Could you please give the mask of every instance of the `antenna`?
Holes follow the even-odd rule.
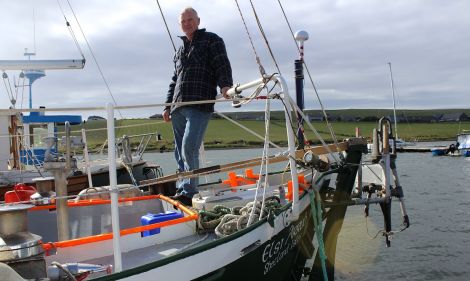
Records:
[[[36,30],[35,25],[35,10],[33,7],[33,53],[36,53],[36,43],[35,28]]]

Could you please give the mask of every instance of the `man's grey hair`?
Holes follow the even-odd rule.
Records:
[[[186,12],[190,12],[194,14],[192,15],[195,15],[196,18],[198,18],[198,14],[196,10],[194,8],[190,7],[187,7],[183,9],[180,14],[181,15]]]

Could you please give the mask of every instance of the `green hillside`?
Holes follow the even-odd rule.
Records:
[[[214,119],[210,121],[204,142],[207,148],[221,148],[244,147],[262,146],[264,141],[228,121],[223,119]],[[398,129],[400,138],[407,140],[427,141],[434,140],[453,140],[460,129],[470,129],[470,122],[439,122],[437,123],[398,123]],[[144,134],[152,132],[157,132],[161,135],[163,140],[157,142],[155,137],[149,144],[149,149],[173,150],[173,135],[170,123],[166,123],[159,119],[125,119],[116,121],[116,137]],[[97,151],[106,139],[106,120],[98,120],[85,122],[79,125],[72,125],[73,135],[79,135],[82,128],[87,131],[87,139],[89,147],[92,151]],[[338,122],[332,121],[332,126],[336,135],[339,140],[354,136],[356,126],[360,129],[363,136],[367,137],[371,135],[372,129],[376,127],[376,122]],[[279,116],[278,120],[272,120],[270,127],[270,140],[280,145],[286,145],[285,122]],[[264,137],[264,120],[238,120],[241,124]],[[315,121],[313,124],[322,137],[327,141],[332,141],[325,122]],[[342,110],[335,112],[347,113],[352,112],[356,115],[367,116],[374,110]],[[314,143],[320,143],[307,128],[307,139]],[[429,114],[429,111],[420,111],[414,113]],[[133,144],[137,145],[140,139],[133,139]],[[63,127],[59,127],[59,134],[63,134]],[[464,112],[462,109],[457,112]]]

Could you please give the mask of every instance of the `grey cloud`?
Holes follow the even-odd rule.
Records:
[[[470,91],[468,80],[470,73],[469,55],[470,35],[467,30],[470,25],[470,19],[466,14],[470,9],[470,1],[409,0],[389,1],[318,1],[282,1],[294,31],[301,28],[309,31],[311,39],[305,45],[306,60],[320,95],[327,106],[333,108],[391,108],[390,84],[387,62],[392,62],[400,108],[417,108],[470,107],[470,102],[467,97]],[[171,60],[173,51],[155,3],[155,1],[114,1],[111,6],[109,1],[76,1],[72,3],[117,101],[121,104],[158,103],[164,101],[172,67]],[[78,53],[64,25],[63,19],[55,1],[2,1],[1,23],[8,32],[1,35],[0,59],[21,59],[24,47],[32,47],[32,20],[28,13],[28,3],[36,9],[36,36],[39,58],[75,58]],[[68,104],[75,106],[101,106],[111,100],[75,23],[69,16],[87,58],[86,70],[79,71],[49,71],[48,76],[35,83],[35,99],[49,106]],[[204,26],[224,37],[232,63],[235,81],[243,83],[257,78],[259,74],[249,42],[236,7],[233,1],[189,1],[199,12]],[[274,53],[284,76],[289,79],[289,85],[293,91],[293,60],[299,57],[276,1],[255,1],[256,7]],[[259,55],[267,71],[272,73],[276,70],[258,30],[248,2],[239,1]],[[171,32],[178,45],[178,32],[177,17],[180,9],[188,3],[161,1]],[[308,108],[318,108],[310,82],[306,80],[306,103]],[[144,116],[157,112],[161,109],[153,108],[131,113]],[[8,104],[3,86],[0,90],[0,102],[4,105]],[[251,105],[243,110],[258,110],[263,108],[263,103]],[[217,105],[218,111],[233,110],[230,106]]]

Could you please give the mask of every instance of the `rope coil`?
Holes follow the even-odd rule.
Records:
[[[258,201],[248,203],[244,206],[238,206],[231,208],[219,205],[215,206],[212,211],[200,211],[197,223],[199,229],[205,232],[212,231],[220,238],[225,237],[234,233],[247,227],[251,211],[259,216],[254,216],[254,222],[264,218],[272,211],[281,207],[278,197],[270,197],[265,199],[265,205],[262,209],[262,203]]]

